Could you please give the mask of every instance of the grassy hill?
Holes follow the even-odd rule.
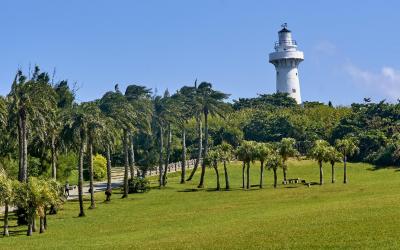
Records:
[[[279,185],[275,191],[272,187],[272,172],[266,171],[266,187],[261,190],[254,186],[249,192],[241,190],[241,170],[240,163],[234,163],[229,166],[232,190],[215,192],[215,177],[212,169],[207,169],[206,180],[206,189],[197,191],[196,187],[198,176],[195,181],[184,185],[178,184],[179,179],[176,173],[169,177],[168,187],[162,190],[152,189],[149,193],[132,195],[126,200],[119,199],[120,195],[115,193],[110,204],[103,203],[104,194],[97,194],[97,209],[88,211],[86,218],[78,218],[78,202],[68,202],[57,216],[49,216],[49,229],[44,235],[34,234],[32,238],[24,236],[25,228],[10,228],[17,235],[7,238],[0,238],[0,249],[80,249],[85,248],[108,249],[243,249],[308,249],[312,248],[361,249],[399,249],[400,219],[400,173],[394,169],[375,170],[368,164],[350,164],[348,171],[349,181],[347,185],[342,184],[342,166],[337,164],[337,183],[330,184],[330,167],[325,164],[325,186],[314,185],[310,187],[298,184],[288,185]],[[315,182],[319,180],[319,171],[316,163],[309,161],[291,161],[289,169],[289,178],[300,178]],[[259,172],[259,164],[252,164],[251,180],[254,185],[258,184]],[[280,170],[278,180],[283,178]],[[221,183],[224,184],[222,175]]]

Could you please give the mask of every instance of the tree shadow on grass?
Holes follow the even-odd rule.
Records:
[[[186,189],[176,191],[178,192],[197,192],[202,190],[200,189],[195,189],[197,188],[188,189],[190,188]]]
[[[367,169],[367,170],[372,171],[376,171],[386,169],[392,169],[396,171],[394,172],[399,172],[400,170],[400,168],[395,166],[384,166],[376,165],[372,167]]]

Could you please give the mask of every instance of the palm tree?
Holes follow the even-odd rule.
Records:
[[[350,138],[346,139],[336,140],[335,145],[338,151],[342,154],[344,166],[344,181],[342,181],[346,184],[348,180],[347,177],[347,157],[351,156],[355,154],[359,151],[359,148],[357,146],[357,142],[353,139]]]
[[[331,146],[329,146],[327,154],[327,159],[330,163],[331,165],[331,172],[332,178],[331,182],[334,183],[335,183],[335,171],[334,166],[336,162],[340,162],[342,158],[342,157],[341,153],[336,150],[335,147]]]
[[[288,167],[286,163],[290,156],[291,157],[298,156],[299,154],[296,148],[295,147],[296,142],[295,139],[291,138],[282,138],[281,142],[279,144],[279,152],[282,158],[283,162],[283,167],[284,183],[288,182],[287,181],[287,173]]]
[[[255,154],[255,143],[251,141],[243,141],[241,145],[237,148],[236,154],[238,159],[243,162],[242,177],[242,188],[246,187],[245,186],[245,168],[247,165],[247,171],[246,175],[247,177],[247,181],[246,188],[250,190],[250,163],[255,160],[254,159],[256,155]]]
[[[223,117],[224,109],[227,107],[223,101],[229,97],[229,95],[222,92],[218,91],[212,89],[212,84],[207,82],[202,82],[198,88],[198,100],[201,105],[204,117],[205,128],[204,132],[205,136],[203,156],[203,160],[207,157],[208,149],[208,139],[209,135],[208,128],[208,116],[211,115],[215,116],[215,115]],[[206,164],[202,163],[202,169],[199,183],[198,188],[203,188],[204,186],[205,165]]]
[[[220,150],[216,149],[212,150],[210,150],[209,155],[208,153],[207,158],[204,159],[204,162],[206,166],[213,167],[215,171],[216,175],[216,186],[217,184],[216,190],[219,191],[220,189],[220,181],[218,167],[218,162],[220,159]]]
[[[283,168],[283,160],[280,154],[279,150],[271,150],[270,154],[267,156],[266,160],[266,164],[268,167],[268,169],[272,169],[274,173],[274,188],[278,187],[277,186],[277,171],[279,167]]]
[[[269,155],[270,153],[271,155],[271,148],[269,144],[265,143],[257,143],[256,146],[255,151],[256,149],[256,157],[260,162],[260,188],[263,188],[263,184],[264,168],[264,164]]]
[[[230,189],[230,186],[228,173],[226,163],[230,161],[232,159],[232,155],[233,147],[229,144],[225,142],[223,142],[223,143],[217,146],[216,149],[219,153],[220,160],[222,160],[224,168],[225,184],[225,189],[228,190]]]
[[[329,160],[328,156],[329,152],[329,148],[330,146],[328,142],[324,140],[316,140],[313,147],[310,151],[310,157],[314,159],[318,162],[320,175],[320,185],[323,185],[324,182],[323,177],[323,162],[327,162]]]
[[[19,159],[19,173],[18,177],[19,181],[27,181],[28,157],[27,146],[28,148],[28,130],[31,129],[42,133],[46,126],[56,107],[55,93],[49,82],[49,77],[47,73],[40,73],[40,69],[36,65],[31,79],[27,80],[27,77],[23,75],[22,71],[18,71],[13,82],[11,91],[8,96],[10,100],[10,117],[11,121],[17,124],[18,133]]]
[[[144,86],[136,85],[129,85],[126,89],[125,96],[130,104],[133,106],[137,113],[141,114],[140,119],[136,119],[134,124],[136,131],[148,131],[150,127],[150,120],[152,112],[152,108],[150,96],[151,94],[151,90]],[[134,143],[133,136],[133,132],[129,131],[129,156],[131,178],[133,179],[134,175],[135,164]]]
[[[94,190],[94,183],[93,160],[93,149],[95,140],[98,140],[101,135],[100,131],[104,126],[104,118],[102,113],[99,107],[97,102],[89,102],[81,104],[83,110],[85,122],[86,124],[88,144],[88,159],[90,190],[90,194],[91,202],[90,209],[95,209]]]
[[[9,206],[12,205],[12,199],[14,198],[14,194],[11,179],[9,179],[6,173],[3,169],[0,168],[0,205],[5,207],[4,212],[3,234],[5,236],[9,236],[8,223],[9,210]]]
[[[108,92],[101,98],[100,103],[100,108],[106,115],[114,120],[117,128],[122,131],[122,139],[124,151],[124,192],[122,198],[127,198],[129,189],[128,185],[129,173],[129,133],[134,130],[135,126],[135,122],[138,118],[137,113],[133,106],[127,99],[119,90],[118,85],[115,85],[115,92]]]

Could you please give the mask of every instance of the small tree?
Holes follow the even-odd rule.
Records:
[[[215,149],[209,151],[206,158],[204,160],[204,164],[205,162],[206,166],[213,167],[215,171],[216,175],[217,185],[216,190],[220,191],[220,183],[218,167],[218,161],[219,161],[221,157],[220,154],[220,150]]]
[[[277,172],[278,168],[283,168],[283,160],[278,150],[271,150],[270,155],[269,153],[266,159],[266,164],[268,167],[268,169],[272,169],[274,173],[274,188],[278,187],[277,186]]]
[[[317,140],[314,145],[310,152],[310,157],[318,162],[319,166],[320,174],[320,185],[323,185],[324,181],[323,180],[323,162],[326,162],[330,159],[328,158],[329,148],[330,146],[328,142],[324,140]]]
[[[254,142],[250,141],[243,141],[242,145],[239,146],[236,152],[237,157],[239,160],[243,162],[242,177],[242,184],[243,182],[242,188],[246,187],[245,186],[245,168],[247,165],[247,181],[246,188],[250,190],[250,163],[255,160],[254,159],[256,155],[255,144]]]
[[[14,195],[13,189],[12,186],[12,182],[7,176],[6,172],[2,169],[0,169],[0,205],[5,207],[4,214],[4,224],[3,229],[4,227],[3,234],[5,236],[9,236],[8,225],[8,219],[9,207],[12,203]]]
[[[220,160],[223,162],[224,170],[225,181],[226,187],[225,185],[226,190],[229,190],[230,188],[229,178],[226,163],[229,162],[232,158],[232,153],[233,149],[231,145],[225,142],[224,141],[221,145],[217,146],[217,150],[219,151]]]
[[[284,181],[286,184],[287,180],[287,173],[288,167],[286,163],[289,158],[290,157],[294,157],[299,155],[299,153],[295,147],[296,141],[295,139],[291,138],[282,138],[281,142],[278,144],[279,154],[281,155],[283,163],[282,167],[283,169]]]
[[[341,153],[336,150],[335,147],[331,146],[329,146],[327,153],[327,161],[329,161],[331,165],[331,170],[332,178],[331,182],[334,183],[335,183],[335,171],[334,166],[336,162],[340,162],[342,158],[342,157]]]
[[[260,188],[263,188],[263,182],[264,168],[264,164],[268,157],[271,153],[271,148],[269,144],[265,143],[257,143],[256,148],[256,160],[257,158],[260,162]]]
[[[349,139],[336,140],[335,145],[338,151],[342,154],[344,166],[344,181],[342,181],[346,184],[348,180],[347,179],[347,157],[348,157],[353,155],[359,151],[359,148],[357,147],[357,143],[354,139],[348,138]]]

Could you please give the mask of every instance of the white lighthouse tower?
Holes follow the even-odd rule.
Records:
[[[275,66],[276,70],[276,89],[278,93],[287,93],[296,100],[298,104],[301,104],[300,86],[299,82],[298,71],[298,66],[304,59],[304,55],[302,51],[297,50],[297,45],[296,41],[292,39],[291,31],[287,29],[287,25],[286,23],[282,25],[282,29],[278,33],[279,37],[279,41],[275,43],[275,52],[269,54],[269,62]]]

